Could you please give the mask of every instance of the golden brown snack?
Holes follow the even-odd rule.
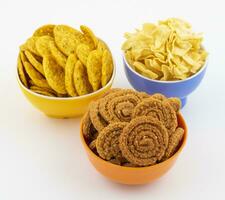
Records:
[[[99,132],[109,124],[104,120],[99,111],[99,105],[100,101],[98,100],[93,102],[92,102],[89,107],[90,118],[93,124],[93,125],[98,132]]]
[[[113,62],[111,54],[108,50],[104,50],[102,58],[102,73],[101,82],[102,86],[104,86],[108,83],[111,78],[113,71]]]
[[[54,97],[57,95],[53,95],[55,94],[49,92],[45,90],[41,90],[35,89],[30,88],[30,90],[38,94],[44,95],[47,96]]]
[[[76,53],[77,56],[84,66],[88,65],[87,64],[87,60],[89,55],[91,51],[89,46],[85,44],[80,44],[77,46]]]
[[[168,145],[168,133],[166,129],[162,123],[158,120],[154,118],[150,117],[143,116],[134,119],[125,127],[120,135],[119,142],[119,146],[121,150],[123,156],[131,163],[140,166],[145,166],[152,165],[156,164],[156,162],[161,160],[165,153],[166,149]]]
[[[156,94],[151,95],[151,99],[152,98],[162,101],[167,99],[165,95],[164,97],[164,95],[159,93],[154,93]]]
[[[65,68],[66,63],[67,59],[67,58],[57,47],[54,41],[50,41],[49,44],[49,48],[52,55],[60,66],[64,68]]]
[[[76,56],[74,55],[76,54],[70,54],[68,57],[65,68],[65,86],[68,94],[73,97],[73,96],[77,96],[78,95],[75,88],[74,83],[74,71],[77,60]]]
[[[101,40],[98,40],[98,44],[97,49],[101,51],[102,53],[106,50],[109,50],[108,46]]]
[[[127,124],[128,123],[117,122],[119,123],[114,123],[110,124],[100,132],[98,136],[96,141],[96,145],[97,151],[100,156],[101,157],[106,160],[112,160],[110,159],[115,158],[119,157],[119,158],[123,157],[121,153],[121,151],[119,147],[119,137],[123,130],[123,129]]]
[[[112,88],[110,89],[101,96],[101,98],[103,98],[108,95],[115,92],[121,91],[123,89],[117,88]]]
[[[20,46],[20,50],[23,51],[28,50],[34,54],[40,56],[39,52],[37,50],[36,46],[36,42],[39,38],[40,37],[33,36],[29,38],[28,38],[26,42],[24,42],[26,43]]]
[[[40,56],[41,55],[42,57],[46,56],[50,56],[51,54],[50,48],[49,44],[52,42],[54,42],[54,39],[51,37],[47,35],[43,36],[42,36],[37,39],[36,44],[36,48]]]
[[[61,66],[60,67],[52,56],[45,56],[43,60],[43,69],[44,67],[45,76],[49,85],[50,85],[52,89],[56,91],[57,93],[62,94],[67,94],[67,92],[65,86],[65,74],[64,70]]]
[[[76,51],[77,45],[81,43],[84,38],[83,34],[79,31],[68,26],[64,25],[56,25],[53,31],[54,32],[55,42],[57,46],[64,54],[68,56],[72,53],[75,53]]]
[[[33,36],[40,36],[38,37],[46,35],[53,37],[53,30],[55,26],[56,25],[50,24],[46,24],[48,25],[44,25],[40,27],[36,30],[35,31],[33,34]]]
[[[181,141],[183,138],[184,134],[184,130],[182,128],[178,127],[174,133],[170,136],[168,146],[166,150],[165,156],[164,156],[165,158],[163,159],[167,159],[171,157],[177,150]]]
[[[139,103],[144,96],[141,94],[130,89],[125,89],[127,90],[122,90],[116,91],[108,95],[104,98],[100,99],[99,111],[103,118],[108,122],[110,122],[114,120],[114,118],[117,118],[117,122],[118,121],[119,121],[118,119],[121,114],[123,115],[122,109],[128,109],[127,111],[136,106],[136,103],[133,103],[135,102]],[[114,114],[113,117],[109,111],[111,109],[112,109],[110,102],[113,101],[114,107],[113,109],[115,108],[116,104],[116,100],[117,98],[121,98],[124,96],[128,96],[126,95],[131,95],[129,98],[133,99],[132,102],[128,103],[126,103],[126,99],[127,98],[123,98],[124,101],[125,99],[125,102],[123,104],[121,101],[121,106],[118,106],[117,113],[118,117],[116,117]],[[123,111],[126,112],[126,116],[127,114],[126,120],[122,120],[124,121],[128,121],[131,117],[129,113],[127,113],[126,110]],[[113,110],[111,111],[114,112]]]
[[[94,140],[89,144],[89,148],[94,151],[96,150],[96,139]]]
[[[21,81],[25,87],[29,87],[28,86],[27,78],[25,73],[26,73],[22,62],[19,54],[17,61],[17,65],[19,77]]]
[[[168,98],[168,101],[171,106],[172,106],[175,111],[175,112],[179,112],[180,108],[181,110],[181,104],[182,106],[181,100],[179,98],[171,97],[172,98]]]
[[[151,98],[147,98],[137,105],[134,109],[132,114],[133,118],[140,116],[150,116],[160,121],[164,124],[168,131],[168,134],[171,135],[175,130],[178,124],[177,119],[176,113],[169,103],[166,101],[162,101],[149,97]]]
[[[89,142],[95,138],[96,138],[96,135],[94,135],[98,132],[97,131],[94,127],[90,118],[90,114],[89,113],[91,112],[87,112],[84,116],[83,118],[82,131],[84,135],[86,140]]]
[[[42,63],[40,63],[32,53],[27,50],[25,51],[24,52],[24,53],[27,59],[34,68],[43,75],[44,75],[44,71],[43,68]]]
[[[78,60],[75,65],[73,77],[74,79],[75,88],[79,96],[80,95],[84,95],[92,92],[92,89],[90,83],[89,83],[87,74],[85,66]]]
[[[33,82],[32,80],[30,83],[30,85],[29,89],[35,91],[35,90],[39,91],[43,91],[49,93],[50,93],[54,96],[57,96],[57,94],[54,90],[50,88],[47,88],[36,86]]]
[[[101,52],[97,50],[92,50],[94,51],[91,51],[88,57],[87,62],[87,72],[89,81],[92,86],[93,90],[96,91],[100,88],[101,88],[101,84],[102,68],[102,54]]]
[[[80,28],[84,35],[88,45],[89,45],[90,49],[97,48],[98,42],[98,40],[90,28],[84,25],[81,25]]]

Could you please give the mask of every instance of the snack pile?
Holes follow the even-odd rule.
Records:
[[[43,95],[61,97],[68,97],[79,96],[87,94],[97,90],[106,85],[111,78],[113,70],[113,62],[111,53],[106,44],[95,36],[91,29],[83,25],[80,26],[81,31],[75,29],[66,25],[44,25],[36,30],[33,34],[20,48],[18,59],[18,72],[20,79],[24,86],[35,92]]]
[[[86,141],[92,151],[101,158],[114,164],[131,167],[138,167],[154,165],[171,157],[178,149],[183,138],[184,130],[178,126],[177,113],[182,105],[178,98],[167,98],[161,94],[149,95],[143,92],[139,92],[128,89],[117,89],[112,89],[101,98],[96,101],[91,103],[88,111],[83,118],[82,131]]]
[[[179,80],[183,80],[191,76],[199,71],[206,61],[207,55],[206,51],[202,47],[202,42],[203,38],[201,34],[193,32],[190,24],[180,19],[174,18],[170,18],[164,21],[160,21],[156,24],[149,23],[143,24],[142,30],[136,29],[136,33],[125,33],[126,40],[121,48],[124,51],[126,60],[133,69],[144,76],[151,79],[167,81]]]

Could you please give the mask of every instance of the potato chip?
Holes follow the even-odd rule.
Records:
[[[201,46],[203,38],[201,33],[194,33],[191,27],[188,23],[183,20],[175,18],[170,18],[164,21],[159,21],[157,25],[153,24],[147,23],[143,25],[142,29],[138,30],[138,28],[135,33],[126,33],[125,36],[126,40],[122,46],[125,53],[125,57],[128,63],[137,71],[141,74],[152,79],[163,80],[167,81],[170,80],[182,80],[187,78],[199,71],[206,61],[207,55],[206,51]]]
[[[32,81],[31,79],[30,85],[31,83],[30,89],[36,90],[40,90],[45,91],[51,93],[56,96],[57,93],[52,89],[51,88],[47,88],[36,86]]]
[[[77,96],[77,93],[75,89],[73,77],[75,65],[76,65],[77,59],[75,54],[70,54],[68,58],[66,63],[65,70],[65,85],[67,92],[70,96]]]
[[[34,83],[36,85],[40,87],[49,88],[49,86],[47,82],[41,74],[41,73],[38,72],[29,62],[25,61],[23,64],[26,71],[26,72],[30,78]]]
[[[42,63],[41,63],[36,59],[32,53],[27,50],[25,52],[24,50],[24,55],[25,53],[26,57],[28,60],[32,65],[35,69],[43,75],[44,75],[44,71],[43,68]]]
[[[111,54],[108,50],[104,50],[102,57],[102,75],[101,82],[102,86],[105,86],[107,84],[110,79],[112,75],[113,69],[113,62]]]
[[[55,91],[51,89],[39,87],[37,86],[31,86],[29,89],[32,91],[37,93],[40,94],[44,95],[49,96],[55,97],[56,95]]]
[[[89,81],[92,86],[92,87],[94,91],[98,90],[101,86],[102,67],[102,55],[101,51],[97,50],[93,50],[89,55],[87,61],[87,72]]]
[[[53,32],[53,30],[55,26],[56,25],[50,24],[46,25],[40,27],[36,30],[35,31],[33,34],[33,36],[40,36],[38,37],[47,35],[53,37],[54,37]]]
[[[68,26],[64,25],[56,25],[54,29],[54,33],[55,41],[57,46],[65,55],[69,56],[70,54],[75,52],[78,44],[85,40],[83,34],[77,30],[74,29]]]
[[[51,55],[50,47],[49,46],[50,42],[54,42],[54,39],[52,37],[45,35],[47,36],[42,36],[37,39],[36,43],[36,47],[38,52],[42,57]]]
[[[24,67],[21,60],[20,56],[18,56],[17,63],[17,65],[19,77],[21,81],[25,87],[28,87],[28,84],[26,76]]]
[[[98,42],[98,40],[94,34],[91,29],[84,25],[81,25],[80,28],[82,32],[83,32],[85,37],[87,40],[87,41],[91,41],[89,43],[92,41],[94,45],[94,48],[97,48]],[[90,48],[91,49],[92,49],[91,45]]]
[[[136,70],[143,75],[146,76],[151,79],[154,79],[158,78],[158,75],[152,71],[148,69],[146,69],[145,65],[143,63],[135,61],[133,64]]]
[[[30,37],[29,39],[27,39],[26,43],[20,46],[20,50],[23,51],[28,50],[34,54],[40,56],[39,52],[37,50],[36,45],[36,41],[37,41],[39,37],[34,36]]]
[[[65,74],[64,70],[61,66],[60,67],[52,56],[45,56],[43,59],[43,66],[45,74],[45,76],[49,85],[50,85],[52,89],[56,91],[58,93],[62,94],[66,94],[67,92],[65,88]]]
[[[54,41],[50,41],[49,44],[50,51],[52,55],[60,66],[64,68],[65,68],[66,63],[67,59],[67,57],[59,50],[55,44],[55,42]]]
[[[74,71],[74,82],[76,90],[79,96],[80,95],[84,95],[90,93],[92,90],[90,83],[89,83],[87,74],[85,66],[78,60],[76,63]]]
[[[109,50],[109,49],[105,43],[101,40],[98,40],[97,50],[101,51],[103,54],[104,50]]]
[[[79,59],[82,63],[82,64],[86,66],[87,62],[87,60],[88,56],[91,51],[89,47],[90,46],[88,46],[84,44],[80,44],[77,46],[76,53],[76,54]]]

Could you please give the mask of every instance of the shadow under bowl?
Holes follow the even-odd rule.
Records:
[[[152,182],[159,178],[169,171],[171,168],[175,163],[178,157],[182,151],[186,143],[187,137],[187,127],[185,122],[181,114],[180,113],[176,116],[178,117],[178,123],[180,128],[181,126],[184,130],[184,136],[179,148],[175,154],[173,156],[166,160],[158,164],[150,166],[144,167],[128,167],[116,165],[106,161],[99,157],[90,149],[85,140],[83,132],[82,133],[83,119],[81,122],[80,133],[80,137],[82,144],[91,163],[99,173],[111,180],[120,183],[124,184],[133,185],[144,184]]]

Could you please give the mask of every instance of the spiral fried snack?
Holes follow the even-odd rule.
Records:
[[[181,106],[181,104],[182,104],[180,99],[178,98],[172,97],[168,99],[168,101],[175,111],[176,112],[178,112],[180,110]]]
[[[121,150],[123,156],[131,163],[140,166],[145,166],[152,165],[161,160],[165,153],[166,149],[168,145],[168,133],[165,127],[160,121],[156,119],[151,117],[142,116],[132,120],[123,130],[120,136],[119,141],[119,146]]]
[[[97,131],[94,127],[91,121],[89,112],[87,112],[84,117],[83,120],[83,125],[82,130],[86,140],[89,142],[94,139],[97,132]]]
[[[178,124],[177,119],[176,113],[169,103],[166,101],[161,101],[156,99],[150,98],[144,100],[135,107],[132,114],[133,118],[140,116],[150,116],[162,122],[163,124],[167,128],[169,136],[174,132]]]
[[[167,147],[166,152],[164,158],[165,156],[165,160],[166,159],[170,158],[177,150],[181,141],[183,138],[184,134],[184,130],[182,128],[178,127],[174,133],[173,133],[169,139],[168,149]]]
[[[121,121],[123,122],[127,122],[131,120],[131,112],[134,107],[143,99],[144,95],[129,89],[125,90],[123,90],[114,92],[108,95],[104,98],[100,99],[99,110],[99,111],[102,116],[108,123],[113,122],[117,122]]]
[[[121,153],[121,151],[119,147],[119,139],[121,132],[122,134],[123,128],[128,124],[124,122],[116,122],[118,123],[114,123],[110,124],[100,132],[96,140],[96,146],[99,156],[106,160],[110,160],[113,158],[120,159],[123,157]]]
[[[96,101],[91,103],[89,107],[90,118],[93,124],[93,125],[98,132],[100,132],[103,128],[107,126],[108,123],[104,120],[99,111],[99,106],[100,100],[98,100]]]

